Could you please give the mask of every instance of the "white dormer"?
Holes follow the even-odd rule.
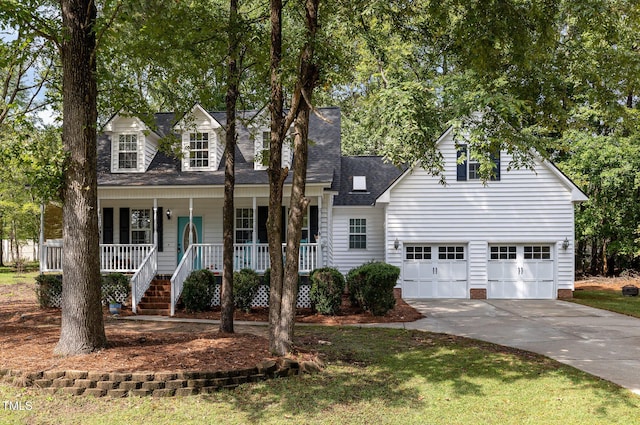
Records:
[[[139,118],[122,114],[116,114],[107,123],[104,128],[104,133],[111,137],[111,173],[142,173],[146,171],[158,150],[158,141],[161,137],[149,128]]]
[[[253,131],[254,147],[255,156],[254,157],[254,170],[267,170],[269,161],[270,131],[267,129],[258,129]],[[291,167],[293,153],[291,136],[287,136],[283,142],[282,151],[282,156],[281,165],[283,168],[287,167]]]
[[[223,155],[224,147],[221,139],[222,125],[198,104],[196,104],[189,113],[184,116],[174,127],[174,131],[180,134],[183,154],[182,165],[182,171],[213,171],[217,169]]]

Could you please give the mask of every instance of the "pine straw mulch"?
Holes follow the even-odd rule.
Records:
[[[629,285],[634,285],[640,287],[640,276],[636,273],[630,273],[628,272],[618,277],[613,277],[591,276],[581,278],[575,281],[575,290],[598,290],[621,291],[622,287]]]
[[[18,283],[11,285],[0,285],[0,369],[20,370],[24,372],[52,370],[82,370],[112,372],[197,370],[202,371],[226,371],[253,367],[263,360],[273,358],[268,351],[267,328],[262,323],[255,326],[236,325],[234,334],[219,333],[217,324],[131,321],[113,317],[105,309],[104,314],[106,335],[109,342],[108,348],[89,354],[62,358],[54,355],[53,351],[60,335],[60,309],[41,309],[36,302],[33,284]],[[328,325],[416,320],[422,316],[399,298],[396,308],[387,315],[379,318],[347,308],[343,315],[335,318],[327,318],[302,309],[296,320],[303,323],[320,323]],[[236,312],[235,321],[265,321],[268,315],[267,309],[256,309],[249,314]],[[180,317],[219,319],[219,311],[190,315],[180,312]],[[299,349],[295,354],[299,359],[309,359],[314,354]]]

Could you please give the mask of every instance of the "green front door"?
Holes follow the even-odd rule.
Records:
[[[178,217],[178,230],[177,241],[178,245],[177,248],[178,256],[177,260],[179,264],[183,256],[187,251],[190,245],[189,243],[190,239],[190,230],[191,232],[191,239],[192,243],[202,243],[202,217],[198,216],[199,217],[192,217],[191,226],[190,225],[189,217]],[[200,268],[195,265],[197,264],[194,261],[194,268]]]

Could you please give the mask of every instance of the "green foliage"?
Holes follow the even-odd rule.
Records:
[[[233,281],[234,303],[237,308],[248,313],[250,311],[253,300],[257,293],[261,283],[259,275],[254,271],[250,269],[244,269],[234,273]]]
[[[121,273],[110,273],[102,276],[102,297],[105,303],[109,304],[114,303],[124,303],[127,299],[131,290],[129,277]]]
[[[377,316],[384,315],[395,306],[395,299],[393,291],[400,273],[400,269],[395,266],[380,262],[370,262],[351,270],[347,275],[347,284],[350,294],[350,298],[352,305],[359,306]]]
[[[311,302],[316,311],[324,315],[334,315],[338,313],[340,308],[345,287],[345,278],[336,268],[321,268],[313,271],[310,276],[311,283],[310,294]]]
[[[184,283],[181,297],[188,312],[198,312],[208,310],[211,306],[212,301],[214,294],[216,282],[215,275],[207,269],[200,269],[192,272]]]
[[[35,287],[36,294],[40,307],[59,307],[59,304],[62,293],[62,275],[49,275],[41,274],[36,277],[36,289]]]

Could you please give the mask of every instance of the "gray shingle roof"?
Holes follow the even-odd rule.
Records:
[[[407,167],[397,167],[390,163],[385,162],[383,158],[379,156],[346,156],[341,158],[341,175],[339,193],[334,200],[334,205],[339,206],[356,206],[373,205],[378,197],[405,171]],[[366,176],[367,191],[353,191],[353,176]]]
[[[101,135],[98,141],[98,186],[117,186],[224,185],[224,169],[223,161],[216,171],[181,171],[180,160],[160,151],[154,157],[146,173],[110,173],[111,141],[107,135]],[[307,183],[324,183],[329,188],[337,190],[341,167],[340,154],[341,138],[340,108],[320,108],[319,111],[324,119],[312,114],[310,121],[309,136],[310,140]],[[268,184],[267,172],[263,170],[254,170],[253,161],[254,144],[250,138],[248,129],[239,122],[238,129],[238,142],[236,150],[236,173],[235,177],[237,185],[254,184]],[[160,113],[155,115],[158,135],[164,136],[169,133],[175,122],[175,113]],[[224,112],[210,112],[211,115],[223,125],[226,121]],[[244,111],[241,116],[248,117],[256,115],[257,111]],[[286,182],[291,181],[291,172]]]

